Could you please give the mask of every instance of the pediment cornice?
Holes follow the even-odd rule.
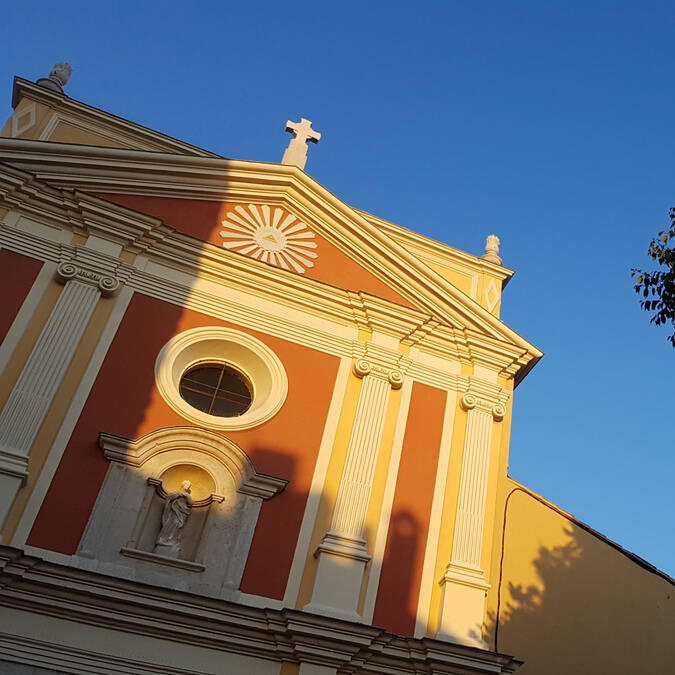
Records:
[[[16,168],[14,189],[8,191],[5,199],[23,202],[25,208],[39,200],[38,212],[47,206],[72,220],[72,214],[84,214],[76,218],[78,223],[103,225],[111,215],[114,221],[109,232],[124,231],[131,221],[138,221],[129,231],[146,230],[133,251],[141,248],[159,257],[175,257],[175,250],[181,250],[186,260],[190,258],[190,248],[195,250],[194,256],[204,268],[213,267],[208,261],[226,258],[228,268],[240,268],[243,276],[253,273],[259,288],[261,277],[289,282],[297,292],[306,285],[314,297],[318,288],[331,289],[328,295],[341,296],[354,316],[353,303],[348,292],[277,269],[180,234],[156,219],[92,196],[87,191],[102,193],[108,191],[150,195],[279,204],[294,212],[314,229],[419,308],[418,319],[403,340],[427,340],[428,329],[421,328],[433,321],[446,333],[441,342],[465,345],[457,350],[457,357],[471,354],[468,335],[478,350],[494,351],[497,346],[512,363],[505,371],[515,375],[518,382],[542,355],[540,351],[445,280],[430,272],[422,262],[353,209],[341,201],[298,168],[280,165],[208,158],[200,158],[84,146],[58,145],[31,141],[0,139],[0,159]],[[400,335],[402,327],[393,327],[408,310],[378,298],[369,302],[383,306],[392,305],[388,318],[381,319],[389,329]],[[369,312],[377,324],[377,312]]]

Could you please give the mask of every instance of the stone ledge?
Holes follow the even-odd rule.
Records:
[[[172,558],[158,554],[133,548],[124,547],[119,551],[122,555],[133,558],[182,569],[194,572],[203,572],[206,567],[202,564],[178,558]]]

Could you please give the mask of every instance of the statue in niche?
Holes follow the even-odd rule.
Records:
[[[191,481],[185,479],[181,485],[181,491],[169,493],[165,497],[166,502],[162,513],[161,526],[153,552],[157,554],[173,558],[178,558],[181,550],[181,543],[184,527],[191,512],[193,501],[190,495],[191,491]]]

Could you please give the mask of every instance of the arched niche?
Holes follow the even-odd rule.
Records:
[[[268,499],[284,489],[288,481],[257,472],[252,460],[236,443],[216,432],[189,426],[160,428],[134,440],[102,432],[99,436],[99,444],[108,460],[122,463],[138,468],[146,475],[158,475],[177,464],[196,464],[212,475],[216,484],[216,493],[226,489],[227,477],[233,482],[239,492]]]
[[[84,565],[141,581],[226,598],[234,597],[239,585],[263,500],[270,499],[285,488],[287,480],[258,472],[251,458],[236,443],[214,431],[184,426],[157,429],[135,440],[104,432],[99,434],[99,444],[110,466],[76,556]],[[176,545],[170,549],[161,544],[160,537],[172,500],[176,500],[178,493],[185,493],[178,498],[183,510]]]

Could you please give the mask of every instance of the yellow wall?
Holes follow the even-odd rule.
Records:
[[[615,675],[672,673],[675,654],[675,588],[672,582],[643,567],[596,536],[579,527],[572,519],[509,479],[511,488],[506,507],[504,547],[498,598],[494,593],[488,618],[498,651],[513,654],[526,662],[519,673],[555,675],[611,673]]]

